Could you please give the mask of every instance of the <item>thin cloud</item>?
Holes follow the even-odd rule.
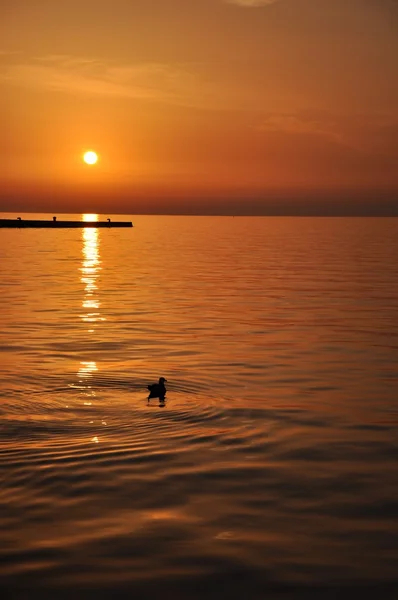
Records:
[[[233,81],[204,73],[202,64],[168,63],[127,63],[123,64],[91,58],[52,54],[33,58],[13,57],[0,58],[0,84],[35,90],[43,90],[49,93],[57,93],[114,98],[123,98],[140,101],[164,103],[175,106],[214,111],[262,111],[263,98],[249,86],[243,88]]]
[[[281,0],[223,0],[223,2],[228,4],[232,4],[243,7],[258,7],[270,5],[280,1]],[[398,0],[380,0],[386,4],[393,5],[398,5]]]
[[[260,125],[260,130],[264,131],[285,133],[292,134],[309,134],[318,135],[334,139],[338,139],[340,135],[335,119],[329,114],[307,111],[302,111],[294,113],[281,113],[268,115]]]
[[[9,62],[0,68],[0,79],[3,83],[56,92],[126,98],[164,102],[180,105],[194,106],[196,99],[200,97],[202,102],[210,105],[212,90],[205,90],[199,76],[181,67],[166,64],[148,63],[129,65],[117,65],[93,59],[77,58],[61,55],[48,55],[23,62]]]
[[[280,0],[224,0],[224,2],[230,4],[234,4],[243,7],[259,7],[273,4],[279,1]]]
[[[263,132],[282,134],[293,136],[316,136],[332,143],[348,147],[356,151],[398,156],[398,122],[396,116],[389,114],[369,114],[341,115],[326,111],[308,109],[292,113],[268,114],[258,128]]]

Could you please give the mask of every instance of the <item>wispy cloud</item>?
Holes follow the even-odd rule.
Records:
[[[268,114],[259,126],[260,131],[293,136],[309,136],[321,138],[328,142],[352,148],[358,151],[398,156],[398,122],[395,115],[379,113],[365,114],[336,114],[328,111],[312,109],[308,109],[292,113]]]
[[[278,2],[282,0],[222,0],[223,2],[228,4],[232,4],[244,7],[258,7],[270,5]],[[398,0],[379,0],[381,4],[382,2],[388,5],[398,5]]]
[[[257,7],[269,5],[273,4],[279,1],[280,0],[224,0],[224,2],[229,4],[233,4],[244,7]]]
[[[253,85],[241,86],[236,79],[219,72],[209,73],[204,63],[162,63],[158,62],[120,63],[90,58],[61,55],[51,55],[29,58],[20,55],[0,55],[0,84],[34,90],[43,90],[49,93],[56,93],[113,98],[122,98],[140,101],[164,103],[176,106],[206,110],[227,111],[262,111],[263,97]]]
[[[88,58],[77,58],[61,55],[50,55],[29,60],[9,60],[0,67],[0,81],[14,85],[57,92],[148,100],[184,105],[195,105],[195,99],[200,98],[202,103],[210,103],[211,90],[203,89],[203,84],[198,75],[181,66],[156,63],[150,63],[119,65]]]
[[[276,132],[292,134],[307,134],[318,135],[330,138],[337,139],[340,137],[340,132],[334,116],[329,113],[322,111],[299,111],[294,113],[286,113],[272,114],[268,115],[260,125],[262,131]]]

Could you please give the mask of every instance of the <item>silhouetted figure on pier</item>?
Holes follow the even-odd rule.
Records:
[[[163,377],[159,377],[159,383],[147,385],[148,389],[150,392],[148,396],[148,404],[150,400],[152,398],[159,398],[160,403],[164,403],[165,402],[166,388],[164,384],[164,383],[168,381]]]

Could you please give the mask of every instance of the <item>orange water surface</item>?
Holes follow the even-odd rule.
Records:
[[[119,215],[116,220],[134,220],[134,229],[0,230],[0,367],[1,447],[0,521],[2,530],[0,582],[15,598],[221,598],[325,597],[325,591],[374,589],[383,598],[398,591],[398,219],[317,218],[169,217]],[[164,376],[167,380],[167,403],[147,402],[147,385]],[[82,217],[104,219],[110,215]]]

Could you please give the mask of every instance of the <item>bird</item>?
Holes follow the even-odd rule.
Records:
[[[149,402],[151,398],[159,398],[160,402],[165,402],[166,388],[164,384],[164,383],[168,381],[163,377],[160,377],[158,383],[148,385],[147,387],[150,392],[148,396],[148,402]]]

